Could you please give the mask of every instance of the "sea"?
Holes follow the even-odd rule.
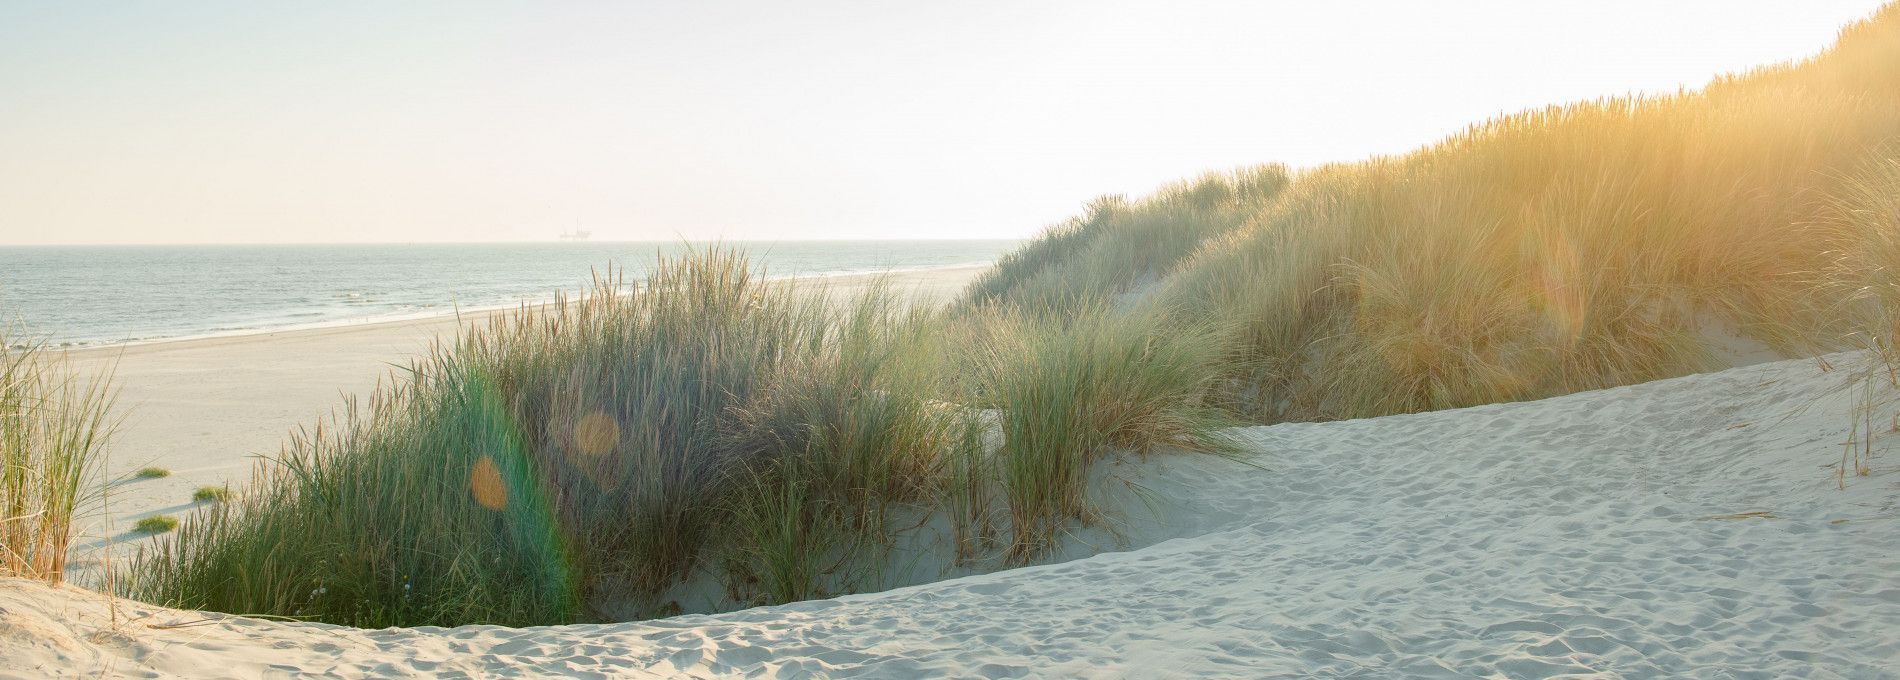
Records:
[[[636,282],[661,258],[714,247],[742,251],[764,277],[818,277],[990,263],[1020,242],[1011,240],[881,240],[690,243],[682,242],[579,242],[457,244],[82,246],[0,246],[0,324],[8,344],[43,342],[56,347],[76,347],[331,326],[422,317],[541,301],[587,288],[595,275],[609,268]]]

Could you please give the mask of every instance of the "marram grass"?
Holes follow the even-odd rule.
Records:
[[[296,436],[237,499],[207,507],[137,559],[119,581],[124,593],[161,604],[361,625],[539,624],[680,612],[667,593],[709,578],[739,605],[792,601],[879,586],[878,564],[916,516],[950,517],[959,557],[1030,561],[1068,526],[1098,519],[1084,495],[1087,468],[1113,449],[1226,449],[1217,432],[1232,422],[1363,417],[1547,396],[1671,376],[1716,366],[1703,334],[1715,326],[1788,350],[1859,343],[1894,354],[1895,244],[1893,142],[1900,134],[1900,5],[1889,5],[1816,58],[1719,80],[1702,92],[1607,99],[1498,118],[1408,155],[1294,171],[1274,166],[1208,177],[1134,202],[1112,197],[1003,260],[950,311],[910,310],[880,291],[847,301],[762,283],[741,257],[718,251],[665,261],[636,289],[610,277],[588,297],[520,310],[446,344],[336,422]]]
[[[1132,203],[1121,196],[1105,196],[1089,204],[1087,214],[1051,228],[1043,236],[1002,257],[993,268],[971,284],[964,297],[969,304],[1000,303],[1024,309],[1063,312],[1099,304],[1166,277],[1206,240],[1241,227],[1285,189],[1291,177],[1283,166],[1269,165],[1226,173],[1212,173],[1192,181],[1166,187],[1149,197]]]
[[[1089,466],[1112,449],[1147,451],[1160,447],[1215,452],[1232,448],[1215,432],[1238,422],[1208,399],[1228,365],[1227,331],[1217,325],[1172,323],[1160,313],[1120,314],[1098,305],[1059,321],[1006,308],[987,308],[971,354],[977,389],[967,400],[998,415],[1001,445],[994,455],[968,463],[974,489],[959,490],[969,505],[1001,508],[1007,512],[1007,554],[1023,562],[1056,543],[1058,533],[1070,522],[1092,523],[1097,517],[1085,494]],[[971,498],[988,490],[996,499]]]
[[[1054,539],[1054,527],[1094,518],[1080,497],[1078,472],[1112,446],[1201,445],[1225,422],[1195,399],[1218,370],[1217,357],[1195,346],[1206,334],[1170,332],[1148,323],[1112,333],[1113,321],[1093,319],[1046,328],[996,323],[986,346],[949,345],[989,319],[912,308],[881,288],[847,300],[789,284],[766,284],[735,254],[717,251],[664,260],[637,288],[608,277],[588,296],[507,314],[437,350],[335,424],[306,431],[258,471],[243,495],[208,506],[136,560],[118,582],[126,595],[171,606],[298,617],[359,626],[551,623],[659,615],[682,608],[668,593],[711,579],[732,606],[785,602],[877,587],[903,517],[958,515],[965,527],[1023,527],[1010,543],[988,546],[986,554],[1019,559]],[[1037,433],[1021,418],[1005,424],[1001,450],[973,433],[986,427],[974,405],[1007,413],[1080,407],[1059,432]],[[1029,389],[1019,374],[1052,381],[1044,390]],[[1052,346],[1081,341],[1075,354]],[[1072,437],[1078,445],[1037,444]],[[985,513],[966,511],[981,496]]]
[[[1878,441],[1900,431],[1900,144],[1893,145],[1893,152],[1860,168],[1831,199],[1826,217],[1813,225],[1816,242],[1835,244],[1829,251],[1833,259],[1815,282],[1833,303],[1825,323],[1816,325],[1819,345],[1862,348],[1873,358],[1859,369],[1855,386],[1856,405],[1850,420],[1850,435],[1834,468],[1837,483],[1844,488],[1852,478],[1871,475],[1874,455],[1882,447]]]
[[[77,519],[97,504],[107,445],[114,425],[107,414],[112,398],[109,376],[76,375],[61,359],[49,355],[39,344],[15,345],[0,336],[0,575],[29,577],[56,583],[61,580]]]
[[[1689,373],[1717,366],[1704,337],[1715,331],[1747,337],[1792,354],[1822,328],[1833,300],[1812,282],[1855,246],[1816,228],[1862,167],[1890,157],[1900,130],[1900,5],[1891,5],[1843,31],[1837,45],[1814,58],[1719,79],[1701,92],[1613,98],[1531,111],[1487,121],[1411,154],[1306,169],[1248,191],[1202,188],[1249,185],[1244,178],[1178,186],[1134,203],[1108,201],[999,262],[998,270],[969,290],[969,302],[1003,302],[1028,310],[1083,309],[1104,299],[1157,305],[1184,319],[1232,321],[1245,354],[1228,381],[1227,401],[1260,422],[1353,418],[1544,397]],[[1167,255],[1154,263],[1099,254],[1151,251]],[[1213,211],[1189,209],[1201,194],[1219,196]],[[1269,165],[1251,176],[1270,179],[1282,171]],[[1177,247],[1156,249],[1157,233]]]

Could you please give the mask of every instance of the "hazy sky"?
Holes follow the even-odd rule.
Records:
[[[1602,95],[1702,85],[1711,75],[1812,54],[1829,43],[1840,26],[1875,9],[1878,0],[1481,2],[647,3],[52,2],[0,0],[0,244],[543,240],[579,223],[601,240],[1024,237],[1075,212],[1092,196],[1139,192],[1205,171],[1279,160],[1297,166],[1405,151],[1499,112]]]

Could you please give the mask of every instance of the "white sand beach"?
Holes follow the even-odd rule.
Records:
[[[202,504],[190,500],[200,486],[247,483],[257,456],[275,455],[292,429],[324,421],[345,404],[346,397],[367,395],[391,369],[426,351],[435,338],[456,333],[456,317],[443,317],[86,349],[67,353],[75,368],[86,374],[112,368],[119,393],[116,412],[122,419],[112,445],[108,474],[114,478],[127,478],[148,465],[170,470],[170,477],[126,480],[111,487],[109,512],[95,516],[80,529],[78,569],[90,566],[98,556],[89,554],[109,541],[125,547],[144,542],[145,536],[129,531],[135,521],[151,515],[185,513]],[[836,295],[850,295],[879,280],[921,302],[947,300],[988,266],[958,266],[869,275],[840,276],[811,280]],[[463,323],[481,323],[494,311],[463,315]]]
[[[611,625],[366,630],[172,610],[16,580],[0,583],[0,639],[8,651],[3,677],[268,677],[305,675],[509,677],[948,676],[985,677],[1755,677],[1900,678],[1900,513],[1892,455],[1876,456],[1872,475],[1835,480],[1842,444],[1849,436],[1848,354],[1820,360],[1792,360],[1539,401],[1353,421],[1256,427],[1235,431],[1250,452],[1243,463],[1202,455],[1159,455],[1122,466],[1118,473],[1158,493],[1171,532],[1147,536],[1139,549],[883,592],[715,615]]]

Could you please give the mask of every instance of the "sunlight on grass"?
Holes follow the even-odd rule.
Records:
[[[1139,201],[1105,200],[1012,255],[967,294],[968,302],[1001,302],[1029,309],[1081,310],[1102,300],[1160,306],[1187,320],[1235,321],[1245,353],[1225,398],[1261,422],[1354,418],[1535,398],[1662,378],[1717,367],[1707,337],[1742,336],[1790,354],[1810,345],[1832,303],[1811,281],[1854,247],[1814,225],[1862,167],[1891,157],[1900,130],[1900,6],[1889,5],[1871,20],[1846,28],[1836,46],[1815,58],[1717,80],[1703,91],[1651,97],[1617,97],[1526,112],[1487,121],[1413,153],[1291,172],[1273,166],[1172,187]],[[1130,253],[1160,253],[1146,261]]]

